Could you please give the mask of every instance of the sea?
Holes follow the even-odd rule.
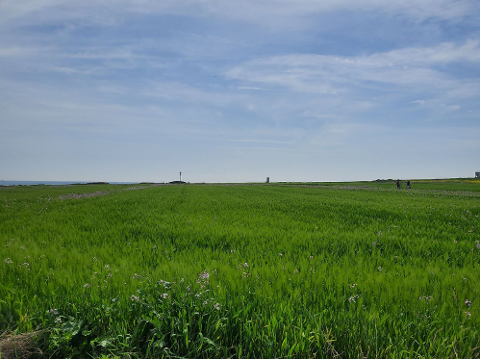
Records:
[[[0,180],[0,186],[29,186],[42,185],[57,186],[62,185],[83,184],[94,183],[98,183],[100,182],[88,181],[8,181]],[[101,183],[118,184],[136,184],[139,182],[103,182]]]

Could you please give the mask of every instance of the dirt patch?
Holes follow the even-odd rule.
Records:
[[[28,359],[42,354],[42,352],[36,345],[36,338],[42,333],[39,331],[35,332],[32,332],[15,335],[8,335],[4,334],[0,335],[0,358],[5,359]]]

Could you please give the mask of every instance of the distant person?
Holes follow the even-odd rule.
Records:
[[[409,180],[408,180],[406,184],[406,189],[411,189],[411,184]]]
[[[401,189],[401,184],[399,178],[396,183],[397,189]]]

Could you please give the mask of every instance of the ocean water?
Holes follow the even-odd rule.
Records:
[[[85,184],[95,182],[93,181],[90,182],[86,181],[6,181],[0,180],[0,186],[22,186],[45,185],[62,185],[81,184]],[[107,182],[110,184],[135,184],[139,182],[137,182]]]

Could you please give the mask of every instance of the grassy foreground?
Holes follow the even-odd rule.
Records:
[[[278,185],[238,185],[122,186],[98,185],[0,188],[0,333],[17,334],[27,333],[36,342],[29,352],[41,350],[49,357],[68,358],[314,358],[480,358],[480,182],[414,182],[412,191],[396,190],[392,183],[372,183],[312,186]],[[8,354],[5,343],[2,359]]]

